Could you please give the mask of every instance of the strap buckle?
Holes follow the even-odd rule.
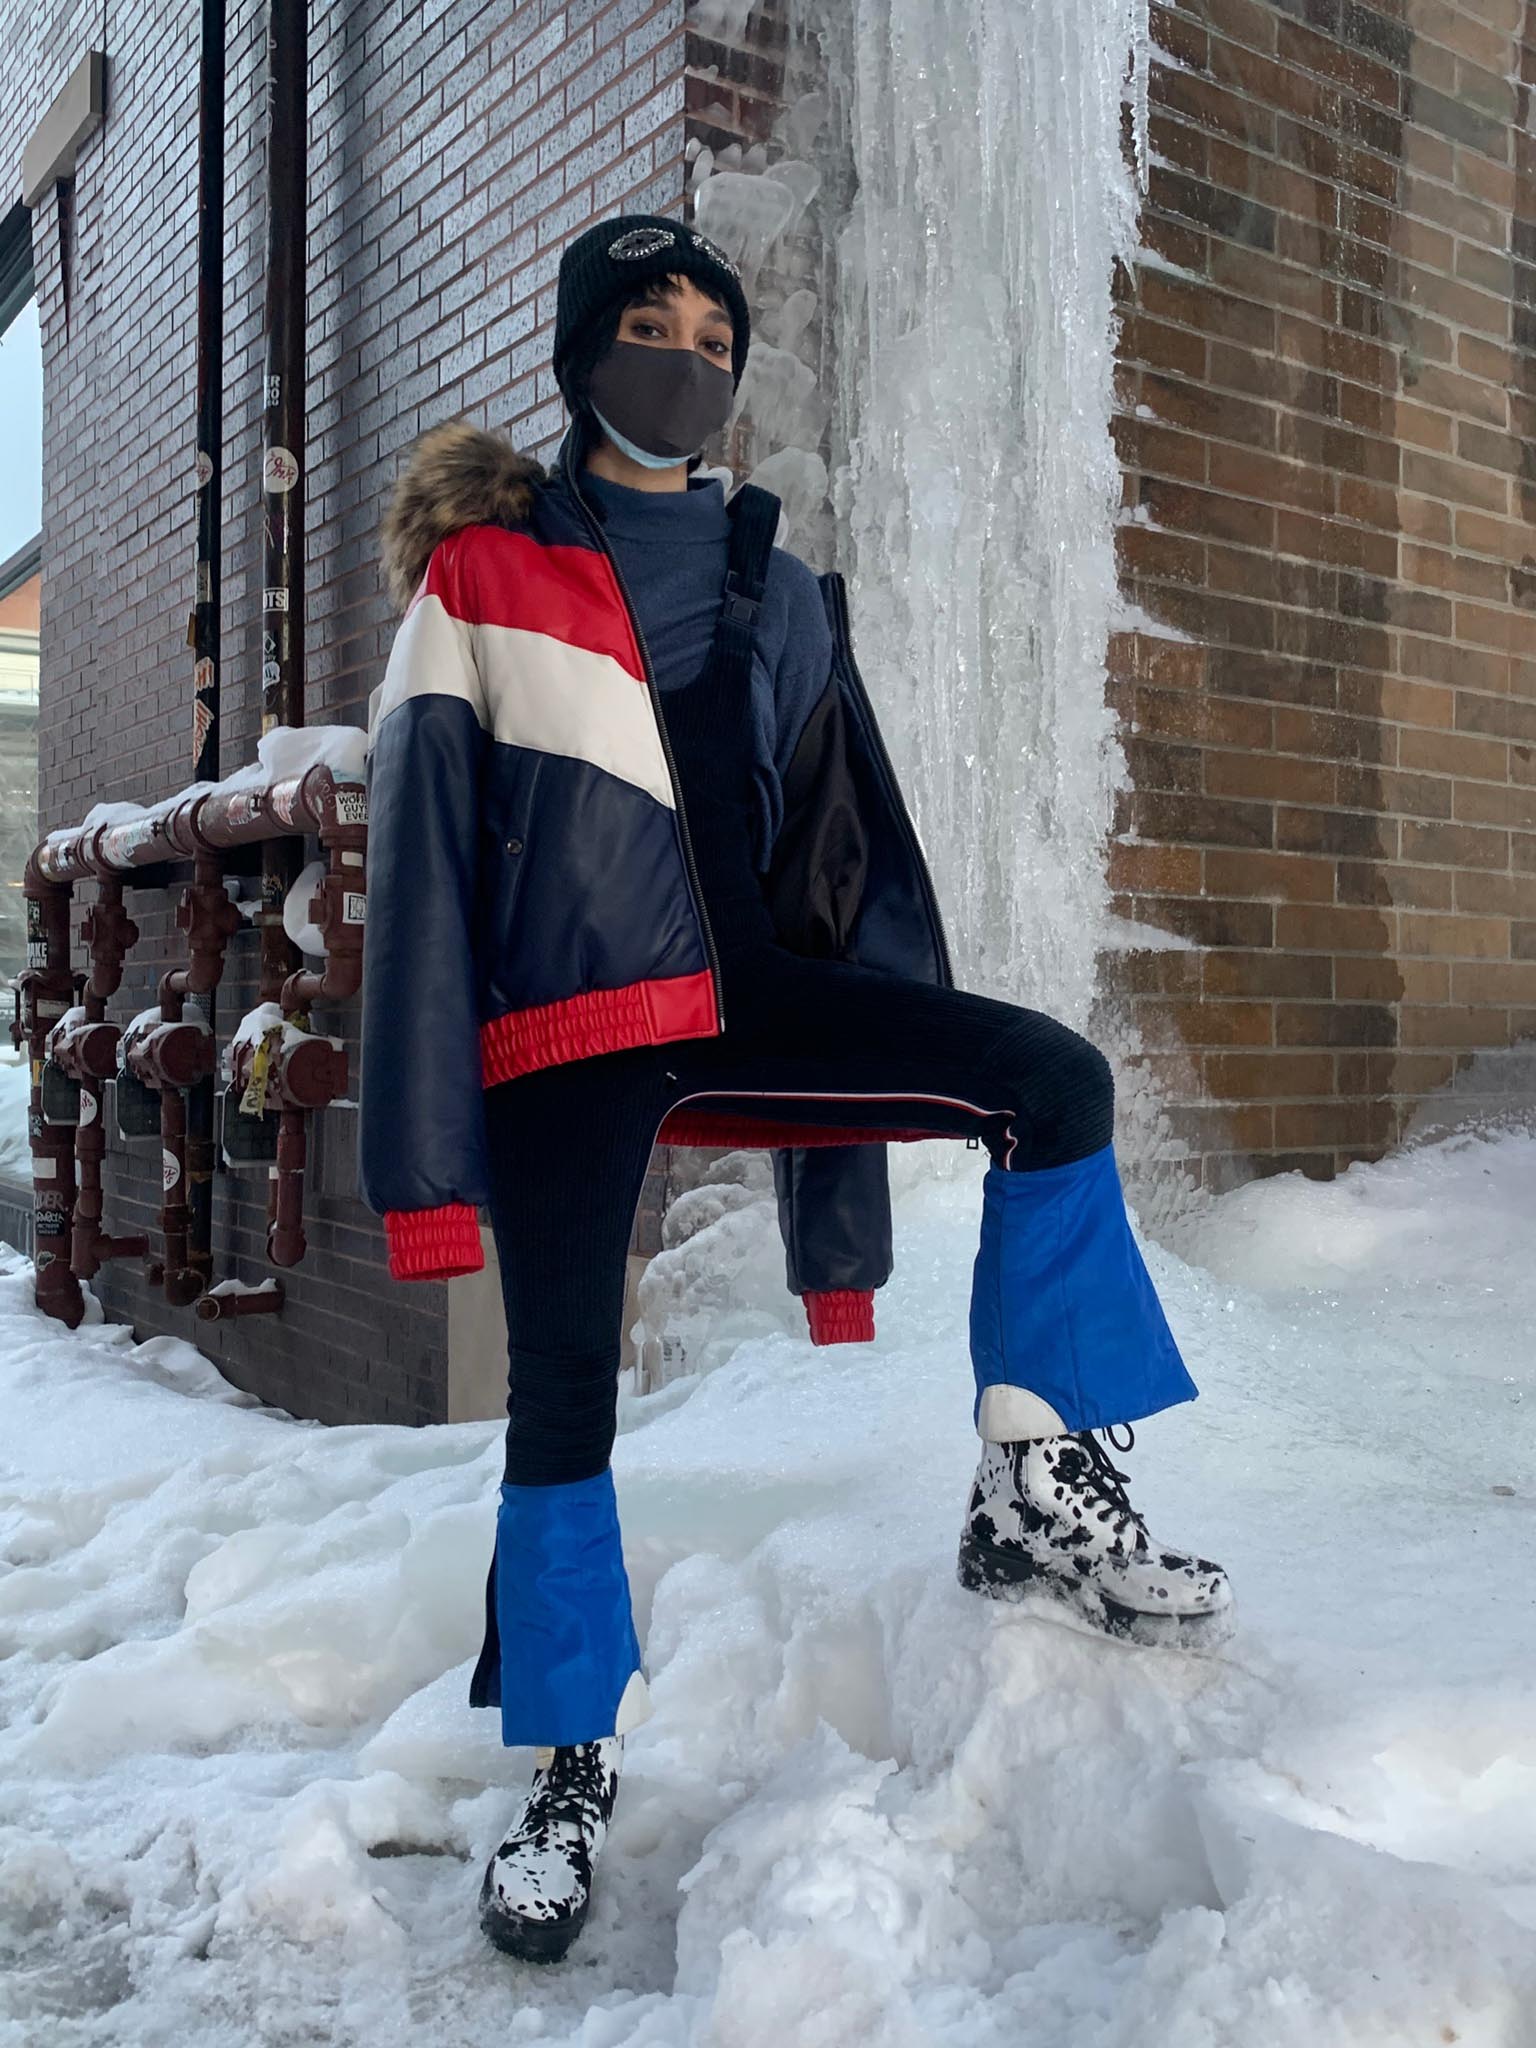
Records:
[[[754,625],[761,603],[760,598],[749,595],[743,587],[739,574],[735,569],[729,569],[726,575],[722,603],[722,614],[727,621],[750,628]]]

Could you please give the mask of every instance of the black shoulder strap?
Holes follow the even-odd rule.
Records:
[[[738,488],[727,504],[732,521],[729,561],[722,602],[721,621],[740,625],[750,632],[755,624],[765,585],[780,512],[780,498],[763,488],[746,482]]]
[[[718,674],[741,676],[744,686],[751,673],[754,633],[770,564],[771,550],[778,523],[780,499],[767,490],[749,483],[741,485],[727,503],[732,520],[728,567],[711,646],[711,663]]]

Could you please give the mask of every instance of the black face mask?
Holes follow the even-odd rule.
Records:
[[[732,408],[736,387],[729,367],[713,365],[694,348],[661,347],[616,339],[591,371],[586,394],[592,407],[627,439],[651,455],[679,462],[698,452],[706,440],[724,424]]]

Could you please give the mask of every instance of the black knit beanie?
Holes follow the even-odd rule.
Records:
[[[650,213],[620,214],[592,225],[566,246],[559,265],[552,367],[568,407],[575,414],[585,394],[587,375],[614,338],[622,305],[641,283],[670,274],[682,274],[724,301],[733,325],[732,367],[733,387],[738,387],[746,364],[750,335],[750,315],[737,266],[714,241],[676,219]]]

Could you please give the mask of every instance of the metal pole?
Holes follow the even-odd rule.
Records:
[[[195,780],[216,781],[220,773],[220,651],[222,528],[223,247],[224,233],[226,19],[225,0],[202,0],[199,94],[199,185],[196,373],[198,525],[194,607],[190,635],[194,658],[193,775]],[[212,1073],[189,1090],[185,1126],[185,1198],[189,1212],[188,1263],[202,1290],[211,1281],[215,1092]],[[216,992],[201,996],[211,1030],[216,1029]]]
[[[303,609],[304,605],[304,397],[306,173],[307,0],[270,0],[268,23],[267,242],[263,424],[262,731],[304,723]],[[302,846],[273,844],[264,855],[261,915],[261,996],[276,1001],[283,982],[299,961],[282,925],[282,903],[298,869]]]

